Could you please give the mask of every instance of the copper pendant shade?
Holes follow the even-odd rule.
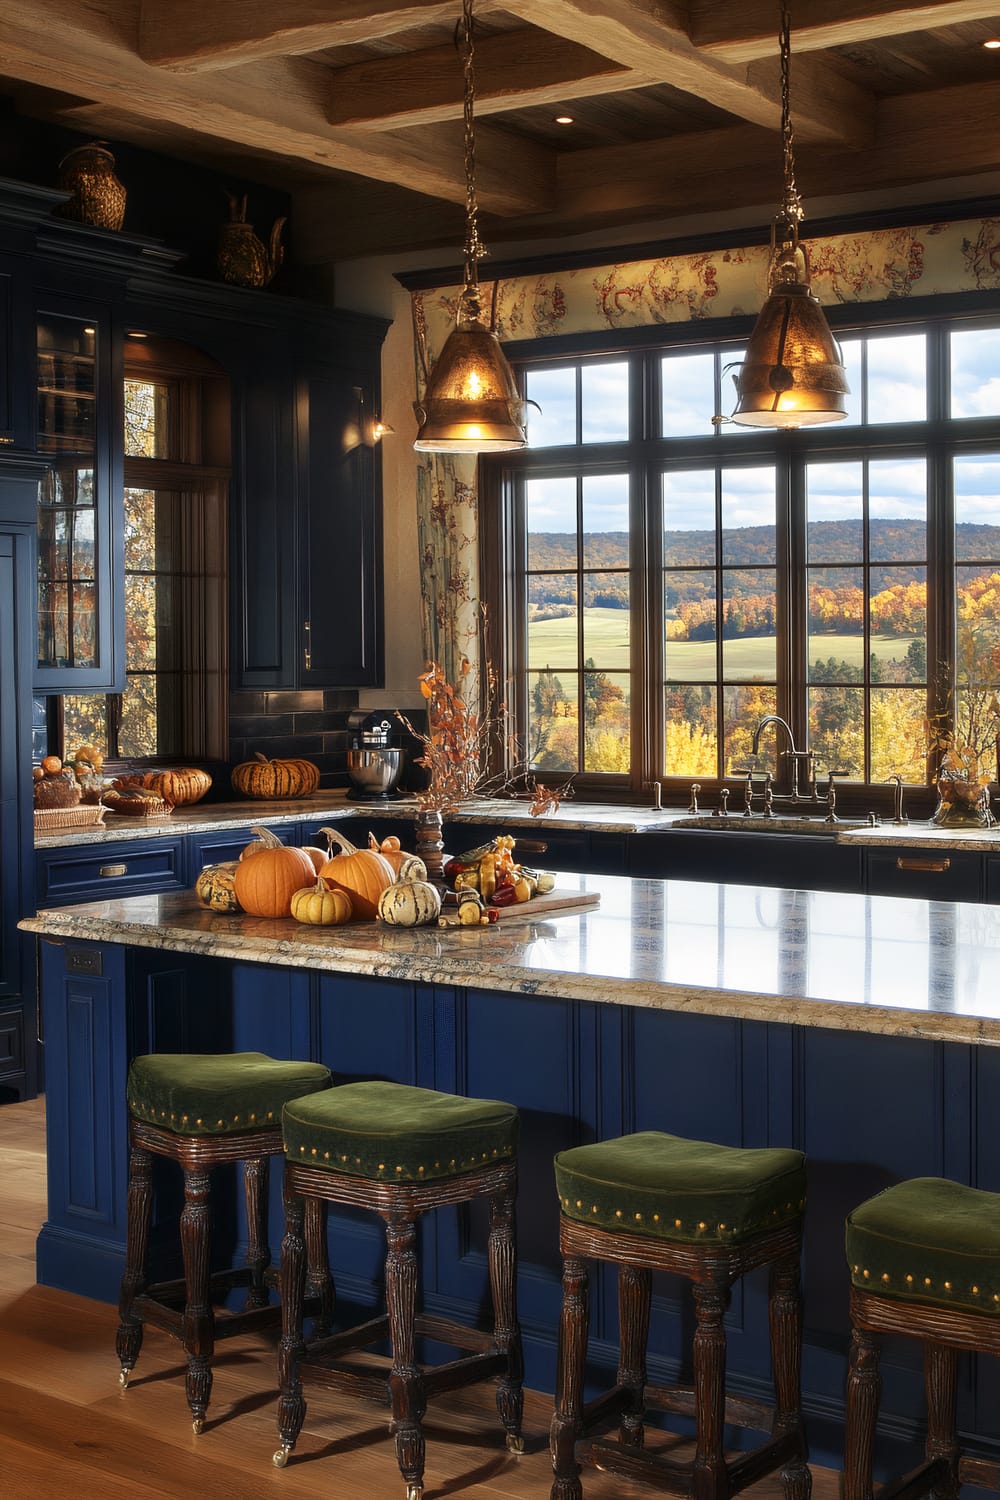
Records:
[[[527,444],[526,421],[527,403],[522,399],[513,373],[492,327],[484,319],[478,279],[478,260],[486,253],[478,235],[478,209],[475,180],[474,95],[472,0],[463,0],[462,34],[463,48],[466,194],[465,282],[456,323],[427,379],[423,400],[413,404],[420,428],[414,446],[418,451],[453,453],[500,452],[523,448]]]
[[[732,420],[742,425],[789,429],[841,420],[847,415],[846,400],[849,388],[840,353],[818,300],[810,288],[807,257],[797,235],[803,212],[795,181],[789,99],[790,25],[787,2],[782,4],[780,34],[784,171],[784,199],[772,226],[771,256],[768,277],[769,294],[751,335],[737,383],[738,401]]]

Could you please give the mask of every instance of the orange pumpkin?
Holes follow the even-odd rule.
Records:
[[[289,915],[292,896],[300,889],[314,880],[315,873],[311,860],[301,849],[285,845],[268,829],[256,826],[253,831],[260,846],[251,858],[241,859],[234,874],[234,888],[236,897],[243,909],[252,915],[267,917],[285,917]]]
[[[192,805],[202,799],[212,786],[212,777],[200,768],[184,767],[149,773],[144,779],[145,786],[176,806]]]
[[[325,828],[320,831],[328,838],[330,845],[330,856],[318,873],[329,887],[344,890],[351,898],[355,916],[363,919],[374,920],[377,914],[378,901],[383,891],[395,882],[395,872],[380,852],[369,849],[358,849],[336,830]],[[333,857],[334,844],[340,852]]]
[[[330,856],[328,851],[315,846],[303,846],[303,851],[311,860],[317,873],[328,860]]]
[[[319,770],[311,761],[303,759],[269,759],[258,751],[254,760],[237,765],[232,772],[231,777],[233,788],[247,797],[265,799],[298,798],[308,796],[318,788],[320,775]]]

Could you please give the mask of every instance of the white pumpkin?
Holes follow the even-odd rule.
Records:
[[[406,927],[414,927],[427,924],[436,920],[441,910],[441,898],[437,889],[428,883],[421,881],[399,881],[388,887],[382,892],[378,904],[378,916],[385,924]]]

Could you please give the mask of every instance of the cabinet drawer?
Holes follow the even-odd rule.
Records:
[[[26,1072],[25,1055],[25,1015],[23,1007],[0,1010],[0,1080],[15,1075],[22,1075]]]
[[[982,860],[979,854],[938,847],[896,848],[866,850],[867,890],[869,894],[913,897],[927,899],[980,901],[982,886]]]
[[[251,827],[222,830],[216,832],[189,837],[187,843],[187,884],[192,886],[201,869],[208,865],[238,860],[242,851],[256,839]],[[268,831],[274,834],[283,844],[295,844],[299,842],[300,824],[294,823],[285,825],[268,825]],[[324,847],[325,841],[319,840],[320,847]]]
[[[68,849],[37,854],[37,895],[39,906],[63,905],[135,894],[157,893],[182,889],[186,885],[182,838],[167,837],[108,845],[89,845],[78,850]]]

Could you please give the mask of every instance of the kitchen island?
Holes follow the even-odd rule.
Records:
[[[126,1158],[124,1084],[129,1057],[144,1050],[259,1050],[325,1061],[340,1081],[373,1076],[516,1103],[523,1115],[519,1225],[521,1311],[531,1385],[552,1389],[560,1281],[551,1154],[567,1145],[652,1127],[743,1146],[795,1144],[809,1157],[803,1381],[815,1458],[837,1461],[847,1338],[842,1218],[849,1207],[895,1180],[930,1173],[1000,1191],[1000,965],[1000,911],[989,906],[677,881],[561,876],[559,886],[599,896],[600,906],[582,913],[501,922],[491,928],[402,931],[369,924],[318,930],[283,921],[210,915],[184,894],[131,898],[43,912],[21,925],[40,936],[49,1098],[50,1202],[37,1253],[40,1281],[113,1301],[124,1251]],[[426,1226],[423,1243],[425,1302],[446,1315],[469,1316],[486,1288],[483,1240],[464,1211],[448,1211]],[[736,1290],[727,1323],[732,1383],[750,1396],[767,1388],[766,1287],[753,1276]],[[362,1215],[343,1213],[332,1222],[331,1243],[341,1296],[368,1306],[378,1298],[380,1229]],[[664,1281],[655,1288],[650,1378],[670,1377],[691,1316],[683,1288]],[[915,1352],[903,1349],[886,1358],[883,1411],[890,1434],[906,1441],[922,1408]],[[962,1424],[988,1453],[1000,1451],[1000,1388],[995,1367],[985,1360],[963,1389]],[[617,1311],[612,1282],[595,1278],[592,1358],[613,1369]],[[271,1244],[281,1237],[275,1199]],[[239,1244],[236,1215],[228,1245]]]

